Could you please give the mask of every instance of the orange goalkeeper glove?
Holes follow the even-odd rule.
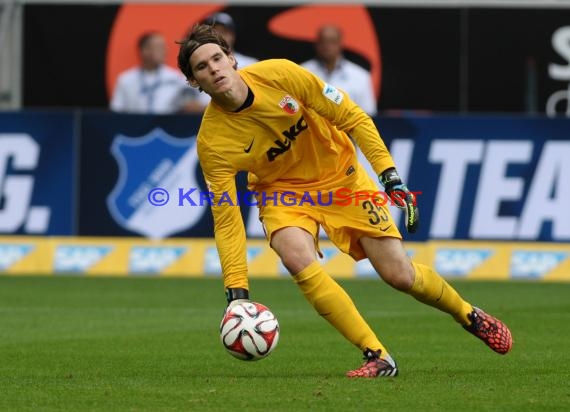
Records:
[[[410,192],[406,185],[404,185],[395,168],[390,168],[382,172],[379,178],[380,182],[384,188],[385,192],[398,208],[405,210],[406,224],[407,233],[414,233],[417,231],[419,224],[419,213],[414,194]]]

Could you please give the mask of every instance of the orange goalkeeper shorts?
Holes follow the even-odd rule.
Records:
[[[264,228],[266,236],[270,242],[274,232],[286,227],[299,227],[310,233],[314,237],[318,250],[318,239],[319,227],[323,228],[329,238],[340,250],[358,260],[366,257],[358,239],[364,236],[375,238],[388,236],[402,239],[402,237],[391,215],[388,207],[390,203],[386,196],[373,181],[362,167],[358,167],[351,184],[347,187],[343,187],[318,191],[299,191],[292,187],[290,191],[282,191],[256,195],[259,209],[259,216]]]

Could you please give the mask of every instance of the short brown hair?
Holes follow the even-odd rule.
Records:
[[[178,67],[187,78],[193,77],[192,68],[190,64],[190,58],[196,49],[205,44],[211,43],[219,45],[223,52],[228,56],[231,52],[230,47],[220,34],[213,29],[213,26],[204,24],[195,24],[184,40],[176,41],[180,46],[178,57]]]

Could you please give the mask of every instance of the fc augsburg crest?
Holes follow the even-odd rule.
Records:
[[[296,113],[299,109],[299,105],[291,96],[287,95],[280,101],[279,105],[284,111],[291,115]]]

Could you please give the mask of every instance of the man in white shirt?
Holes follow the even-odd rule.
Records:
[[[213,27],[215,31],[222,36],[230,48],[231,53],[235,58],[238,64],[238,68],[242,68],[257,62],[256,58],[239,53],[234,48],[236,40],[236,27],[234,19],[228,14],[223,12],[219,12],[211,15],[206,18],[203,23]],[[210,97],[207,93],[200,92],[196,99],[187,103],[185,111],[190,112],[203,112],[203,111],[210,101]]]
[[[370,73],[360,66],[344,58],[342,51],[342,32],[338,27],[331,25],[325,25],[319,29],[315,45],[316,57],[303,63],[302,66],[318,76],[326,82],[345,91],[361,108],[371,116],[377,115],[377,105]]]
[[[176,70],[164,64],[166,57],[166,45],[164,37],[160,33],[152,32],[143,35],[139,38],[138,46],[140,65],[129,69],[120,74],[116,83],[110,105],[111,111],[129,113],[166,114],[179,112],[190,89],[185,78]]]

